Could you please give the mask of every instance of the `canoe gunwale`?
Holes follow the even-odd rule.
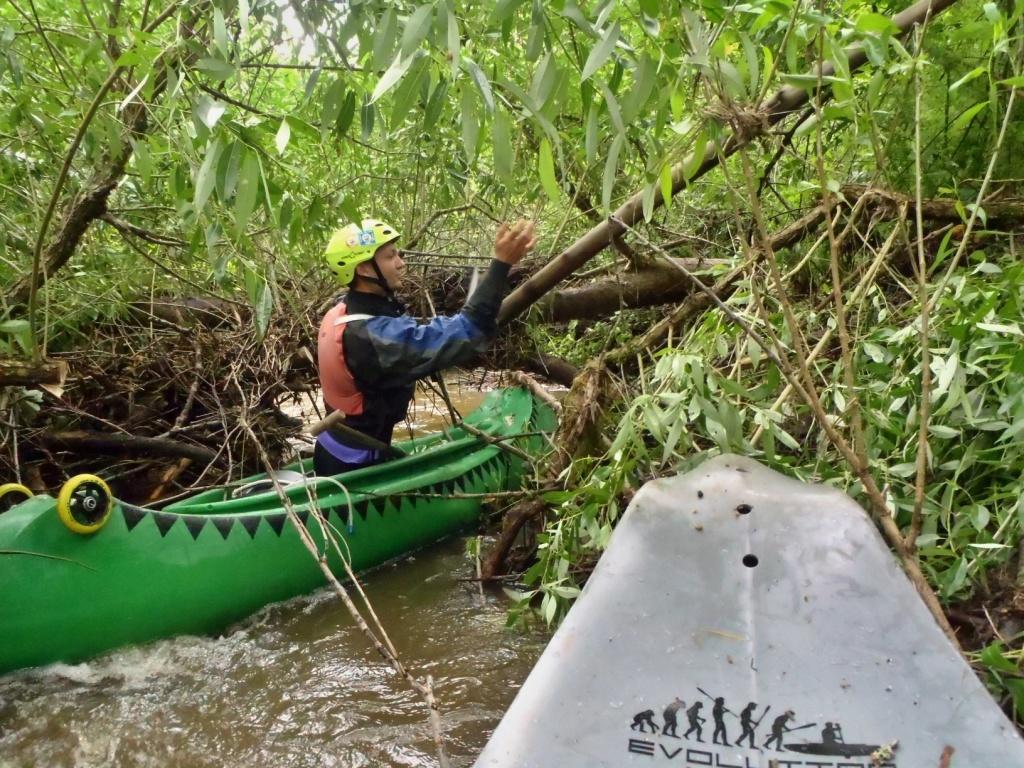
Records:
[[[309,477],[304,481],[287,485],[282,490],[297,511],[304,511],[318,506],[325,510],[348,505],[346,494],[339,486],[339,479],[344,478],[344,486],[353,502],[401,493],[412,493],[418,488],[447,481],[464,473],[445,473],[444,469],[478,453],[487,455],[482,464],[503,450],[477,435],[468,435],[446,440],[442,432],[440,441],[419,452],[376,465],[333,476]],[[281,508],[276,490],[272,488],[246,497],[211,500],[184,499],[162,509],[165,514],[188,515],[261,515],[279,513]],[[506,432],[488,434],[493,437],[517,437],[529,425],[530,415]],[[203,495],[226,492],[231,488],[266,478],[264,473],[244,478],[237,484],[204,491]],[[301,472],[309,461],[305,460],[288,465],[285,469],[297,468]],[[317,501],[309,500],[309,489],[316,495]],[[331,491],[326,496],[320,492],[325,489]],[[397,477],[403,471],[408,474]]]

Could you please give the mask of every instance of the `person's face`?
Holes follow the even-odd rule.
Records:
[[[405,263],[396,244],[392,242],[381,246],[375,253],[374,258],[385,280],[392,291],[397,291],[402,284],[405,267]],[[369,276],[375,276],[372,265],[367,262],[357,267],[357,273]]]
[[[376,251],[375,258],[386,281],[391,290],[396,291],[401,287],[405,268],[405,263],[396,244],[392,242],[383,246]]]

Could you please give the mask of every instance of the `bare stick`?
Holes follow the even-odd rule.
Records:
[[[932,311],[936,303],[943,292],[950,278],[956,269],[971,239],[971,235],[993,174],[995,165],[1005,138],[1006,133],[1013,111],[1017,89],[1010,89],[1008,101],[1000,131],[987,168],[985,176],[979,188],[975,203],[971,208],[971,213],[959,246],[946,271],[929,301],[928,311]]]
[[[915,559],[906,550],[901,532],[889,513],[884,497],[867,468],[835,427],[822,406],[799,344],[795,344],[799,367],[797,371],[775,351],[776,347],[765,339],[740,317],[694,275],[674,261],[677,267],[733,321],[758,343],[812,410],[820,427],[858,476],[870,500],[873,515],[890,545],[900,557],[908,577],[915,586],[936,622],[955,646],[959,648],[957,638],[934,593]],[[779,292],[784,311],[792,328],[796,328],[796,319],[783,287],[774,252],[766,232],[759,202],[754,194],[755,186],[749,162],[745,152],[741,152],[749,191],[754,198],[751,202],[757,227],[759,243],[765,254]],[[634,229],[632,233],[648,246],[658,250],[657,246]],[[749,251],[749,246],[744,240],[744,249]],[[619,220],[618,225],[631,229]],[[790,331],[795,340],[798,336],[796,332]]]
[[[418,693],[423,697],[428,707],[431,726],[441,768],[448,768],[449,764],[444,744],[439,708],[433,693],[431,677],[422,682],[412,675],[397,656],[389,639],[386,645],[371,629],[344,587],[329,567],[326,553],[319,550],[307,528],[298,517],[291,502],[273,471],[273,466],[263,446],[243,415],[241,424],[255,445],[280,501],[284,507],[290,521],[297,531],[303,544],[314,558],[334,591],[341,599],[359,629],[391,667]],[[314,508],[314,517],[320,524],[325,540],[330,540],[337,548],[337,544],[331,536],[329,528],[318,509]],[[352,583],[359,584],[346,558],[341,557],[347,576]],[[369,602],[363,592],[364,602]]]
[[[929,323],[930,317],[927,287],[927,267],[924,250],[924,237],[921,207],[922,195],[921,136],[921,111],[922,91],[920,79],[921,62],[917,61],[914,69],[915,97],[914,151],[915,159],[915,193],[916,201],[915,222],[916,226],[918,287],[920,306],[921,389],[920,394],[918,440],[914,501],[911,524],[905,540],[908,551],[916,552],[916,542],[922,528],[929,448],[928,439],[928,426],[931,402],[930,398],[931,380],[929,338]],[[918,43],[918,55],[920,55],[920,37]]]
[[[534,396],[541,400],[554,410],[556,414],[562,414],[562,408],[561,403],[557,400],[533,377],[528,374],[521,371],[513,371],[508,374],[509,380],[531,392]]]
[[[557,284],[607,247],[622,230],[608,226],[612,220],[624,221],[632,225],[642,220],[644,191],[640,190],[623,202],[610,218],[596,225],[514,290],[503,302],[498,321],[501,326],[519,315]],[[672,167],[672,196],[688,188],[693,182],[720,164],[770,127],[803,108],[812,97],[803,87],[787,85],[777,91],[770,100],[757,106],[761,123],[746,130],[731,134],[725,140],[704,142],[683,161]],[[893,17],[892,22],[904,33],[928,15],[933,17],[955,4],[957,0],[921,0]],[[849,72],[858,69],[868,61],[866,50],[859,45],[845,50]],[[819,68],[827,83],[835,73],[835,66],[830,61]],[[660,190],[655,190],[653,205],[656,209],[664,203]],[[828,99],[831,92],[815,90],[813,98]],[[704,158],[695,169],[691,167],[699,158]]]
[[[893,230],[860,282],[856,287],[850,299],[851,304],[858,303],[873,283],[878,272],[891,250],[899,231],[898,228]],[[815,360],[824,350],[832,339],[834,329],[828,328],[807,358],[809,364]],[[777,398],[769,410],[776,411],[789,399],[793,392],[793,386],[788,383],[781,393]],[[751,443],[756,446],[765,430],[760,425],[751,437]]]
[[[818,116],[816,135],[816,156],[819,179],[824,197],[824,204],[828,212],[826,216],[827,232],[830,249],[830,264],[836,321],[841,351],[844,387],[848,398],[848,422],[851,426],[853,435],[853,447],[864,466],[868,466],[868,458],[863,436],[859,398],[854,377],[854,363],[843,296],[839,261],[840,247],[831,213],[834,203],[833,193],[829,187],[825,166],[825,150],[823,144],[821,111],[820,102],[815,102],[815,110]],[[819,33],[819,88],[821,88],[821,66],[824,60],[824,36]]]

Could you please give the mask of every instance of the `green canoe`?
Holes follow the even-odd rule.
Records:
[[[204,491],[157,511],[102,497],[100,479],[83,476],[69,480],[58,497],[34,496],[0,514],[0,673],[55,662],[77,662],[107,650],[179,634],[215,634],[267,604],[312,591],[325,583],[324,575],[305,547],[275,491],[249,485],[248,494],[238,497],[238,486]],[[285,488],[294,510],[321,549],[326,541],[312,509],[318,504],[355,571],[366,569],[450,535],[476,520],[482,500],[457,496],[517,488],[524,469],[521,458],[460,428],[399,444],[408,455],[388,463],[328,478],[303,478]],[[523,389],[493,391],[465,422],[529,453],[543,449],[543,433],[555,427],[554,413]],[[300,463],[279,474],[298,479],[305,467]],[[328,561],[335,573],[344,575],[340,561],[333,553]],[[265,476],[254,476],[241,482],[248,485]]]

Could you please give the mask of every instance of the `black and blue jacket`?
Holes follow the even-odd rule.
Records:
[[[496,331],[496,319],[501,302],[508,291],[508,264],[493,259],[487,272],[459,314],[452,317],[436,317],[427,323],[421,323],[406,313],[404,305],[395,299],[355,290],[349,291],[343,298],[348,314],[367,314],[372,318],[347,322],[343,332],[345,361],[364,400],[363,414],[346,417],[344,424],[390,446],[395,425],[405,418],[418,379],[470,360],[484,350]],[[370,464],[379,460],[378,452],[356,444],[342,433],[327,430],[317,440],[338,460],[351,464]]]

